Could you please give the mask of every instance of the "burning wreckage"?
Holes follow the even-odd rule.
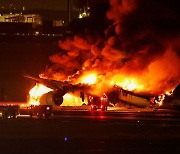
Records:
[[[50,64],[42,74],[40,74],[40,78],[27,77],[38,83],[30,92],[30,104],[41,104],[49,102],[58,105],[69,106],[76,106],[84,104],[93,103],[94,99],[88,100],[87,98],[96,96],[101,97],[105,93],[106,96],[105,101],[108,105],[120,102],[140,107],[161,106],[164,100],[165,104],[179,104],[179,98],[173,92],[177,93],[176,87],[180,82],[180,53],[180,38],[179,20],[180,14],[179,9],[175,10],[177,4],[168,2],[152,0],[153,1],[121,0],[109,0],[107,9],[103,10],[100,17],[92,12],[90,19],[94,19],[96,27],[89,27],[82,28],[81,32],[75,35],[59,41],[59,46],[61,51],[50,56]],[[84,101],[82,104],[81,97]],[[96,25],[102,25],[99,27]]]
[[[161,106],[165,98],[169,99],[169,96],[172,100],[172,96],[173,92],[174,91],[168,92],[159,96],[149,95],[137,93],[123,89],[123,88],[116,85],[113,86],[111,90],[105,94],[104,92],[101,97],[93,94],[91,91],[92,90],[94,85],[80,83],[75,85],[71,84],[67,82],[58,81],[46,79],[33,77],[31,76],[24,76],[36,82],[36,86],[32,88],[29,94],[29,99],[28,101],[31,106],[32,112],[37,112],[37,110],[43,110],[44,113],[49,112],[44,116],[49,117],[52,113],[52,106],[58,106],[62,105],[67,106],[78,106],[83,104],[90,105],[91,105],[91,110],[93,111],[99,109],[103,111],[107,110],[108,105],[109,106],[114,106],[114,105],[119,103],[131,106],[134,106],[143,108],[150,107],[154,107],[156,108]],[[40,106],[41,109],[38,109],[37,106]],[[175,95],[177,95],[176,89],[175,91]],[[46,111],[46,108],[48,108],[48,111]],[[42,115],[43,114],[38,115],[41,117]],[[178,106],[178,103],[175,104]],[[43,109],[41,108],[45,108],[45,110]],[[35,106],[35,108],[32,107]],[[30,114],[33,115],[33,113]],[[91,79],[90,82],[92,81]]]

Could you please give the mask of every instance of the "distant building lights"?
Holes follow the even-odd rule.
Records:
[[[84,13],[80,13],[79,16],[80,19],[86,17],[87,16],[86,12],[82,12]]]
[[[35,36],[38,36],[40,34],[39,31],[36,31],[35,34]]]

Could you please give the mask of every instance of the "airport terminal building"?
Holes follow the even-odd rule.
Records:
[[[30,14],[14,13],[10,13],[8,14],[0,14],[0,34],[3,35],[38,35],[59,34],[61,33],[64,26],[64,21],[62,20],[55,20],[57,19],[51,20],[43,20],[43,18],[41,15],[37,14]]]

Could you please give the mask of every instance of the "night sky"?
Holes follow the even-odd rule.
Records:
[[[38,76],[42,72],[43,72],[46,66],[49,62],[49,56],[59,50],[58,44],[58,40],[52,41],[44,42],[40,40],[25,40],[17,38],[9,39],[1,36],[0,41],[0,54],[1,52],[0,61],[0,101],[25,101],[30,88],[31,88],[36,84],[25,78],[23,76],[27,74],[34,76]],[[25,6],[26,10],[32,9],[55,10],[67,10],[67,0],[0,0],[0,11],[4,6],[4,9],[10,9],[14,7],[18,10]]]
[[[23,77],[27,74],[34,76],[38,76],[39,73],[43,72],[46,66],[49,62],[49,56],[54,53],[58,51],[59,49],[56,42],[49,41],[49,42],[34,41],[30,40],[26,41],[27,40],[19,39],[17,37],[17,41],[14,37],[14,39],[10,39],[5,41],[1,40],[0,41],[0,53],[1,51],[0,62],[0,101],[26,101],[26,99],[29,89],[33,87],[35,83]]]

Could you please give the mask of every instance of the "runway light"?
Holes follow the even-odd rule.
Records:
[[[67,142],[68,140],[68,138],[66,137],[64,137],[64,141]]]

